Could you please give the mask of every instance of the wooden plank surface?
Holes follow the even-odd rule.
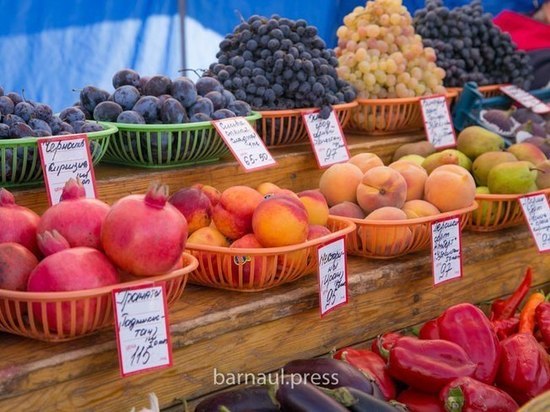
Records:
[[[537,253],[527,228],[521,227],[490,234],[465,234],[463,245],[465,259],[463,279],[434,288],[432,284],[430,255],[428,251],[388,261],[377,261],[353,257],[349,259],[350,285],[350,303],[320,320],[318,308],[318,292],[315,276],[309,276],[295,283],[259,293],[247,294],[190,286],[170,312],[175,366],[166,370],[120,379],[113,332],[108,331],[76,341],[58,344],[49,344],[0,333],[0,410],[80,411],[129,410],[132,406],[143,407],[147,402],[147,392],[155,392],[164,407],[179,399],[194,399],[221,388],[213,383],[213,371],[258,373],[275,370],[291,359],[321,355],[332,349],[365,341],[384,331],[398,329],[419,323],[435,316],[450,305],[463,301],[480,302],[510,293],[518,283],[527,264],[533,266],[536,285],[550,286],[550,256]]]

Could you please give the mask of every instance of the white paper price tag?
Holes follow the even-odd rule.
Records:
[[[456,146],[456,137],[445,96],[435,96],[420,99],[421,110],[425,129],[428,141],[432,143],[435,148],[443,148]]]
[[[95,177],[88,140],[86,133],[52,138],[41,138],[37,140],[45,183],[50,206],[59,203],[61,194],[65,183],[71,178],[79,178],[85,189],[87,198],[96,198]]]
[[[501,86],[500,90],[507,95],[525,107],[530,109],[534,112],[539,114],[550,113],[550,106],[545,103],[536,97],[524,90],[516,86],[512,85],[505,86]]]
[[[544,194],[536,194],[525,196],[519,198],[520,203],[539,252],[546,252],[550,251],[550,209],[548,201]]]
[[[165,289],[161,286],[152,286],[148,285],[141,287],[113,291],[113,299],[115,310],[115,325],[121,374],[124,376],[172,365],[172,350],[168,324]]]
[[[339,121],[334,110],[332,110],[330,116],[326,119],[322,119],[319,115],[319,111],[303,114],[303,120],[310,139],[313,150],[319,167],[324,168],[336,163],[341,163],[347,161],[350,157],[345,138]]]
[[[320,304],[321,316],[341,305],[346,304],[348,300],[347,281],[347,265],[345,247],[345,238],[342,237],[330,243],[318,248],[318,270],[320,294]]]
[[[236,117],[212,121],[212,123],[231,151],[236,159],[246,171],[258,170],[276,165],[277,163],[270,154],[261,138],[247,120],[241,117]]]
[[[448,219],[436,221],[431,224],[432,254],[433,270],[434,286],[442,283],[448,281],[462,277],[461,231],[460,230],[460,222],[458,217],[453,217]]]

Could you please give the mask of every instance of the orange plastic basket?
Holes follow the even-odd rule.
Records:
[[[429,248],[431,241],[431,223],[436,221],[454,216],[459,217],[461,230],[465,227],[469,214],[478,207],[476,201],[469,207],[432,216],[397,221],[393,220],[369,220],[350,218],[345,218],[356,224],[356,230],[348,235],[346,241],[347,253],[357,256],[378,259],[390,259]]]
[[[169,306],[181,297],[187,281],[188,274],[198,266],[197,260],[189,254],[183,253],[183,268],[161,275],[129,280],[125,282],[100,288],[79,291],[65,292],[28,292],[0,290],[0,331],[6,332],[48,342],[57,342],[73,340],[99,331],[112,325],[114,321],[112,301],[112,291],[122,287],[129,287],[152,282],[156,285],[165,284],[167,300]],[[49,323],[48,313],[54,310],[56,320],[55,325]]]
[[[476,194],[476,200],[479,205],[478,209],[471,214],[466,226],[467,230],[478,232],[489,232],[498,230],[523,224],[526,223],[521,206],[518,200],[522,195],[479,194]],[[550,202],[550,188],[536,192],[544,193]]]
[[[302,109],[263,111],[259,111],[262,117],[257,121],[256,126],[257,131],[267,147],[281,146],[285,146],[309,142],[307,131],[303,123],[302,114],[313,109]],[[333,106],[342,128],[346,127],[350,119],[352,109],[358,104],[355,102],[346,103]]]
[[[261,291],[294,281],[316,271],[317,265],[316,255],[318,246],[355,231],[355,224],[349,220],[330,218],[328,226],[332,233],[300,244],[282,247],[262,248],[238,248],[218,247],[187,243],[187,251],[197,258],[199,264],[197,269],[190,274],[189,282],[205,286],[236,291],[251,292]]]

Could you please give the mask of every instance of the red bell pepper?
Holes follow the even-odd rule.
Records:
[[[369,350],[363,349],[344,348],[336,352],[333,357],[348,363],[358,369],[369,379],[374,381],[378,386],[382,394],[386,400],[394,399],[396,395],[396,391],[395,384],[392,379],[387,370],[385,360],[383,359],[377,354]]]
[[[411,388],[408,388],[401,392],[397,397],[397,401],[405,405],[410,412],[445,412],[443,404],[436,395],[424,393]]]
[[[388,369],[391,376],[418,390],[429,393],[437,393],[448,383],[456,378],[464,376],[472,376],[477,366],[460,346],[452,342],[440,339],[432,340],[423,340],[405,336],[398,340],[390,350]]]
[[[545,295],[540,292],[536,292],[530,295],[526,303],[522,309],[520,314],[519,333],[529,333],[533,334],[535,325],[535,311],[539,304],[543,303],[545,299]]]
[[[477,412],[481,411],[488,412],[516,412],[519,407],[515,400],[508,394],[495,386],[486,384],[469,377],[463,377],[454,380],[445,386],[440,393],[440,400],[445,406],[445,410],[449,412]]]
[[[518,315],[505,319],[493,321],[491,323],[496,334],[500,341],[501,341],[518,332],[519,326],[519,317]]]
[[[518,333],[508,338],[501,342],[502,349],[502,353],[500,365],[496,380],[497,386],[504,390],[514,398],[521,406],[532,398],[545,391],[550,389],[550,359],[542,346],[538,343],[533,335],[528,333]]]
[[[494,321],[499,320],[506,319],[513,316],[515,312],[527,294],[531,286],[532,280],[532,271],[531,267],[527,267],[523,280],[511,296],[506,299],[498,299],[494,301],[491,307],[491,312],[490,319]]]
[[[419,338],[422,339],[440,339],[439,331],[437,322],[437,318],[428,321],[422,326],[419,332]]]
[[[374,339],[371,345],[371,350],[382,358],[386,360],[388,359],[390,349],[391,349],[397,340],[404,336],[398,332],[388,332],[381,335]]]
[[[547,347],[550,347],[550,302],[547,301],[542,303],[536,308],[535,315],[535,321],[542,338],[542,340]]]
[[[437,320],[437,324],[440,338],[455,343],[463,349],[477,366],[475,371],[472,377],[484,383],[493,384],[498,370],[501,351],[499,340],[488,319],[484,313],[477,307],[469,303],[462,303],[449,307]]]

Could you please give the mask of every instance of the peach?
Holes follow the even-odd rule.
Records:
[[[306,190],[298,193],[298,197],[305,207],[308,214],[308,220],[309,224],[320,225],[326,225],[328,218],[329,212],[329,208],[326,200],[324,196],[319,189],[314,189],[310,190]]]
[[[178,209],[186,219],[188,224],[188,233],[190,234],[200,228],[208,226],[211,221],[211,217],[212,209],[211,202],[207,195],[199,189],[190,187],[181,189],[171,195],[168,201]]]
[[[194,244],[214,246],[221,247],[229,247],[229,242],[225,236],[214,227],[209,226],[207,227],[203,227],[197,230],[188,237],[187,244]]]
[[[360,168],[353,164],[349,163],[340,163],[332,165],[324,171],[320,178],[319,185],[320,191],[325,197],[329,206],[345,201],[356,202],[356,191],[363,175]]]
[[[223,267],[223,272],[228,282],[235,286],[242,284],[256,285],[262,283],[262,274],[264,279],[273,277],[276,266],[276,261],[275,256],[243,255],[241,256],[237,255],[229,256],[224,256]],[[229,247],[231,249],[258,249],[263,247],[254,234],[247,234],[242,237],[234,241]]]
[[[387,206],[390,206],[398,208],[402,207],[406,200],[407,194],[407,184],[405,178],[395,169],[385,166],[381,166],[373,168],[366,172],[357,188],[357,202],[367,215],[376,209]]]
[[[406,215],[408,219],[411,219],[425,217],[441,214],[437,207],[430,203],[424,200],[416,199],[406,201],[402,208]]]
[[[457,165],[444,165],[436,168],[428,177],[425,184],[425,188],[424,199],[435,206],[442,212],[452,211],[470,206],[473,202],[475,198],[476,188],[475,182],[471,174],[465,169]]]
[[[423,198],[424,189],[424,185],[428,175],[425,169],[417,164],[409,161],[400,160],[390,164],[389,167],[395,169],[403,176],[407,184],[407,192],[406,201]]]
[[[282,188],[273,183],[269,182],[261,182],[256,188],[257,191],[264,196],[275,193]]]
[[[265,199],[259,204],[253,214],[252,221],[252,226],[253,232],[260,243],[265,247],[277,247],[298,244],[303,242],[307,239],[308,227],[308,215],[306,210],[300,201],[295,202],[293,199],[278,195]]]
[[[333,206],[329,208],[329,214],[332,215],[353,218],[362,219],[366,216],[364,211],[362,210],[360,206],[355,203],[347,201],[344,201]]]
[[[256,208],[264,199],[260,193],[250,187],[237,185],[224,190],[221,195],[219,203],[215,206],[212,212],[212,218],[217,229],[225,236],[234,240],[239,238],[252,231],[252,216]]]
[[[275,195],[279,196],[283,195],[294,199],[299,201],[299,196],[293,191],[289,189],[284,189],[284,188],[278,190],[272,194],[268,194],[272,196]]]
[[[361,170],[363,174],[367,171],[374,167],[380,166],[384,166],[384,164],[380,157],[373,153],[360,153],[351,157],[347,162],[357,166]]]
[[[200,183],[196,183],[191,186],[192,188],[196,188],[200,190],[210,199],[212,207],[213,207],[217,205],[220,199],[221,195],[220,191],[214,187],[210,185],[205,185]]]
[[[326,226],[314,224],[310,224],[308,228],[308,233],[307,240],[311,240],[315,239],[331,234],[331,232]]]
[[[546,160],[547,158],[543,151],[538,147],[532,143],[524,142],[513,144],[507,149],[508,152],[513,154],[518,160],[523,161],[529,161],[536,165]]]
[[[398,255],[406,251],[412,240],[412,232],[410,228],[406,226],[394,226],[366,225],[359,228],[358,233],[360,237],[364,242],[363,245],[367,251],[375,255],[382,256],[386,256]],[[404,211],[396,207],[390,206],[385,206],[375,210],[367,215],[364,221],[371,221],[406,220],[407,216]]]

